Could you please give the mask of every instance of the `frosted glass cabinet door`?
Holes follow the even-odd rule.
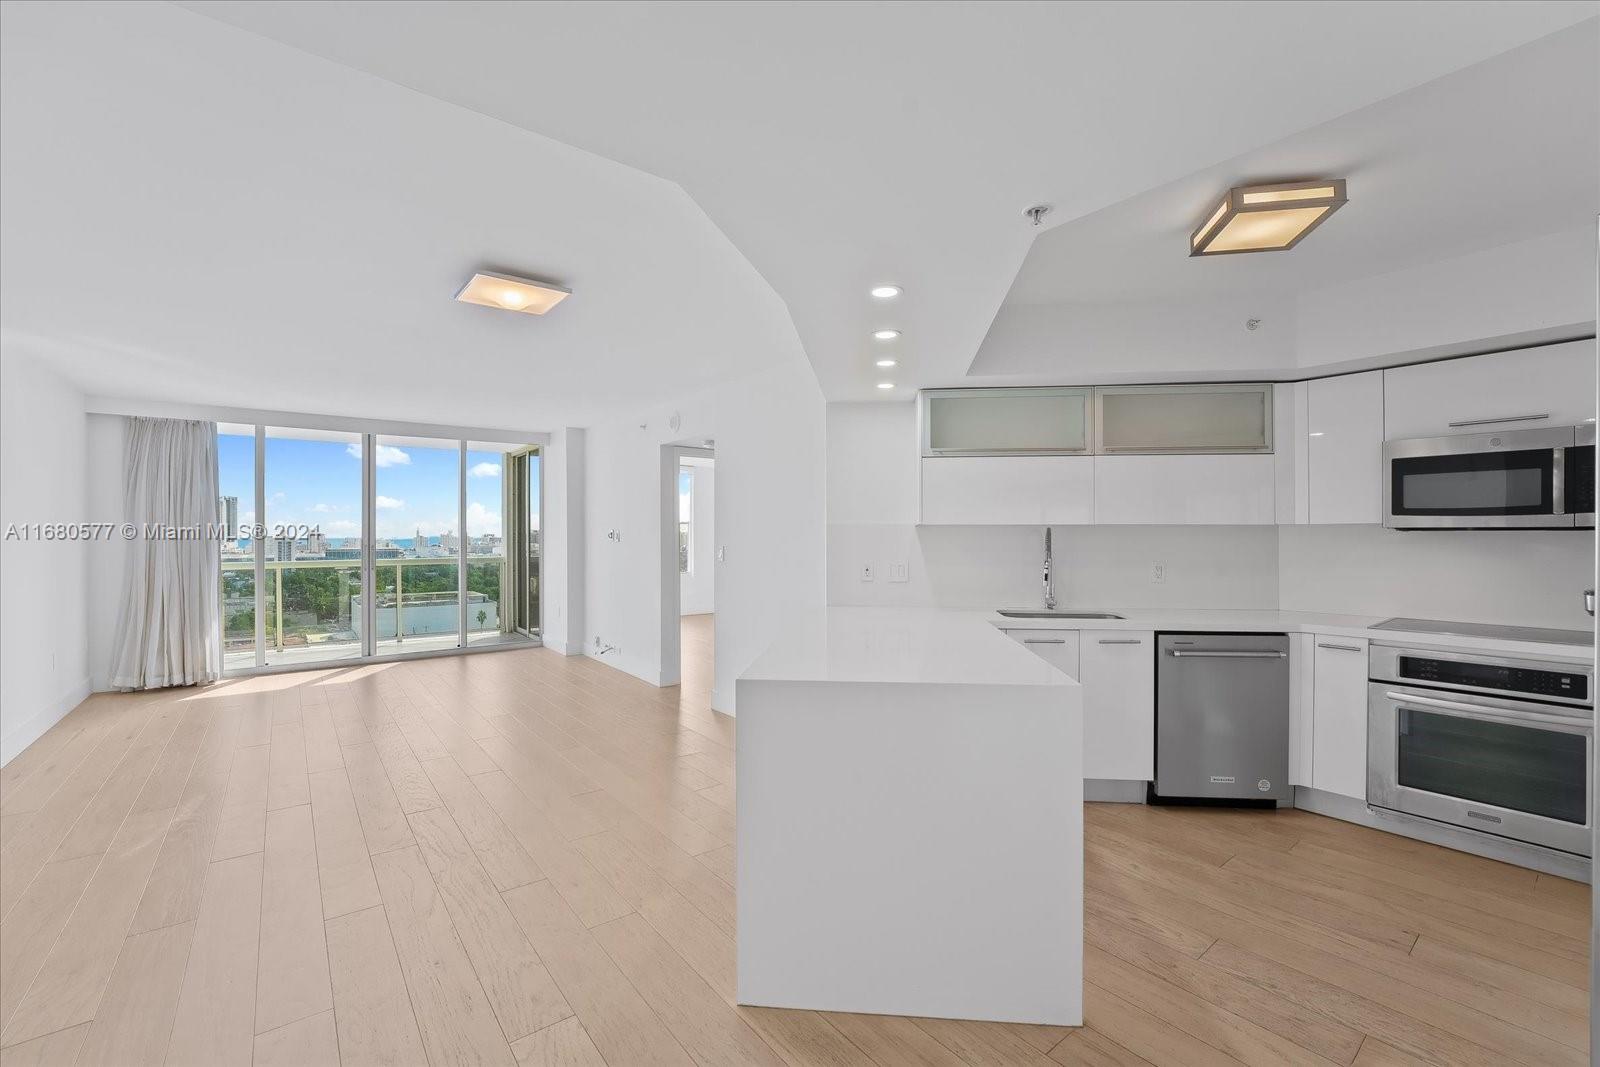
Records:
[[[1205,385],[1201,386],[1158,386],[1102,387],[1096,389],[1098,441],[1096,451],[1102,454],[1172,453],[1266,453],[1272,451],[1272,385]]]
[[[1090,390],[1079,388],[1005,388],[1001,389],[931,390],[923,394],[923,455],[928,456],[1058,454],[1085,454],[1089,449]]]

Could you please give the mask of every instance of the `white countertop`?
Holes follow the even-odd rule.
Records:
[[[912,608],[834,607],[806,614],[784,627],[778,639],[740,676],[741,681],[1073,686],[1078,684],[990,624],[990,616],[981,611]]]
[[[1123,619],[1036,619],[1008,618],[991,611],[979,613],[992,627],[1008,630],[1086,630],[1296,632],[1370,639],[1381,644],[1479,650],[1587,663],[1594,662],[1592,646],[1451,635],[1372,628],[1387,617],[1267,610],[1143,609],[1120,610],[1114,604],[1081,609],[1062,604],[1057,610],[1106,610],[1127,616]]]

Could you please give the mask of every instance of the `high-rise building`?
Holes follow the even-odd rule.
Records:
[[[224,540],[236,539],[240,534],[238,524],[238,496],[221,496],[218,501],[218,521],[224,525]]]

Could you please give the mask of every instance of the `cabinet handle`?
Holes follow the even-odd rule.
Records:
[[[1023,644],[1040,644],[1055,645],[1060,644],[1064,645],[1067,639],[1061,638],[1052,638],[1050,639],[1023,639]]]
[[[1354,652],[1358,652],[1362,651],[1360,646],[1325,643],[1320,642],[1316,644],[1318,648]]]
[[[1098,644],[1105,645],[1138,645],[1142,644],[1142,639],[1098,639]]]
[[[1450,428],[1460,428],[1500,423],[1536,421],[1543,420],[1550,418],[1549,413],[1520,415],[1496,418],[1488,418],[1454,421],[1447,423]]]

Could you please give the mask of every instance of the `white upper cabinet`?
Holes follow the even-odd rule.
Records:
[[[920,463],[920,496],[919,521],[923,524],[948,525],[1076,525],[1094,523],[1094,458],[1087,456],[1040,456],[943,457],[925,458]]]
[[[1275,524],[1275,463],[1272,455],[1102,455],[1094,458],[1094,515],[1098,524],[1219,525]]]
[[[1309,522],[1313,524],[1379,524],[1382,520],[1382,448],[1384,437],[1384,383],[1382,370],[1322,379],[1307,382],[1307,433],[1306,437]]]
[[[1090,450],[1091,390],[1080,388],[933,389],[922,394],[922,455],[932,457],[964,456],[1085,454]]]
[[[1272,451],[1272,385],[1162,386],[1100,387],[1096,389],[1096,451],[1101,454],[1178,453],[1259,453]]]
[[[1393,439],[1577,424],[1594,418],[1596,380],[1595,341],[1587,340],[1389,369],[1384,372],[1386,438]]]

